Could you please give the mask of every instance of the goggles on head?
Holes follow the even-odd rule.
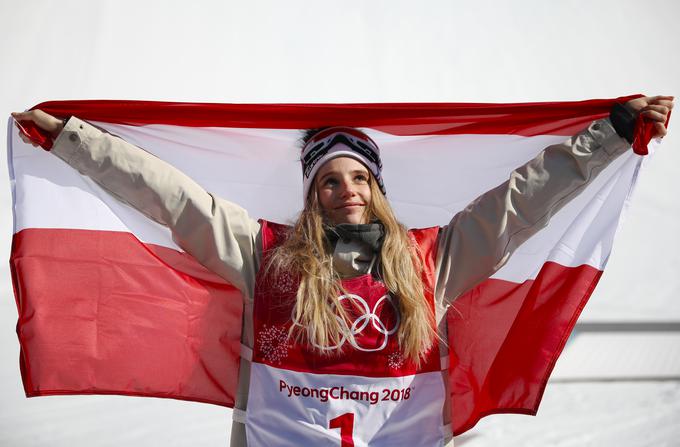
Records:
[[[321,131],[312,137],[303,147],[301,159],[304,178],[309,178],[318,162],[325,156],[334,145],[342,143],[348,147],[358,155],[372,172],[380,187],[384,191],[384,187],[381,175],[382,165],[378,146],[372,139],[362,132],[356,129],[347,127],[332,127]]]

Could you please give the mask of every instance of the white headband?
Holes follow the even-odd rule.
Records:
[[[308,141],[303,148],[301,159],[303,174],[303,198],[306,199],[316,174],[322,165],[331,159],[343,156],[355,159],[363,164],[370,170],[377,182],[382,192],[386,193],[381,173],[382,165],[378,146],[365,134],[357,129],[345,127],[332,127],[319,132]]]

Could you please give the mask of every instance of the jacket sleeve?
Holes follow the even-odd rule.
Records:
[[[72,117],[56,140],[51,152],[83,174],[89,177],[114,197],[138,210],[150,218],[169,228],[176,243],[184,250],[193,256],[202,264],[228,281],[248,296],[252,296],[257,265],[259,260],[258,245],[259,224],[248,216],[247,212],[241,207],[212,195],[183,173],[151,154],[119,138],[104,132],[78,118]]]
[[[551,217],[573,198],[599,174],[607,165],[630,147],[629,143],[617,135],[608,118],[593,122],[587,129],[563,143],[550,146],[544,150],[535,158],[512,172],[508,180],[477,198],[462,211],[455,215],[448,225],[442,228],[439,236],[436,269],[436,295],[439,302],[449,302],[487,278],[502,267],[517,248],[546,225]]]

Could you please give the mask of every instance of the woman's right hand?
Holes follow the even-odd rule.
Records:
[[[49,135],[52,139],[56,139],[59,134],[62,130],[64,126],[63,121],[39,109],[35,109],[25,112],[15,112],[11,113],[13,118],[20,123],[23,122],[31,122],[37,127],[45,133]],[[20,136],[25,143],[30,144],[36,147],[39,145],[33,141],[23,132],[19,132]]]

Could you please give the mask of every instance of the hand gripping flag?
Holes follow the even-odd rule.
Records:
[[[22,143],[11,121],[9,129],[10,174],[13,188],[14,219],[11,270],[19,316],[17,331],[21,347],[20,365],[26,396],[65,394],[117,394],[176,398],[233,407],[237,385],[242,311],[240,292],[180,250],[172,240],[168,230],[114,199],[56,157]],[[45,103],[35,106],[58,117],[78,116],[143,148],[181,169],[212,193],[241,204],[253,217],[288,223],[302,206],[299,161],[299,129],[329,125],[361,126],[381,147],[388,195],[400,219],[410,228],[445,224],[477,196],[506,180],[510,172],[546,148],[585,128],[593,120],[607,116],[612,104],[629,98],[562,103],[502,104],[423,104],[263,105],[202,104],[119,101],[66,101]],[[551,371],[581,311],[597,283],[608,258],[621,215],[634,184],[642,158],[630,151],[613,162],[574,200],[553,217],[549,225],[517,250],[505,267],[456,301],[449,311],[449,386],[453,432],[457,435],[472,427],[482,416],[503,412],[535,414]]]

